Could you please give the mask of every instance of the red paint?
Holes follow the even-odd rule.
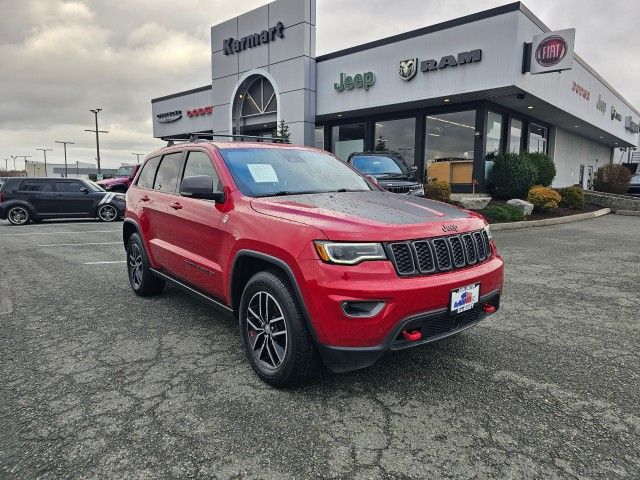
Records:
[[[371,261],[352,266],[332,265],[321,261],[313,245],[314,240],[355,241],[388,241],[443,236],[442,226],[455,222],[460,233],[481,229],[487,224],[481,215],[472,212],[460,219],[443,218],[410,225],[385,225],[313,208],[282,198],[247,198],[238,189],[213,143],[175,145],[154,153],[150,157],[165,153],[199,150],[207,152],[221,179],[226,197],[224,203],[215,203],[139,188],[135,184],[128,190],[126,217],[135,221],[140,227],[143,241],[152,266],[179,278],[230,305],[231,270],[237,253],[244,249],[256,251],[279,259],[287,264],[295,278],[317,339],[321,343],[334,346],[374,346],[383,343],[400,322],[410,316],[434,310],[448,308],[452,290],[477,283],[481,284],[480,296],[503,289],[503,261],[491,242],[492,257],[477,265],[445,273],[406,278],[399,277],[390,261]],[[342,301],[365,300],[378,301],[385,300],[385,308],[373,318],[354,318],[346,316],[341,307]],[[254,145],[250,143],[217,143],[222,148],[246,148]],[[258,148],[306,148],[295,146],[259,143]],[[178,201],[182,207],[179,211],[169,207]]]
[[[408,341],[416,341],[421,339],[422,335],[420,331],[414,331],[404,330],[402,333],[403,337]]]

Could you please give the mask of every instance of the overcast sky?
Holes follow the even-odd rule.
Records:
[[[69,151],[69,161],[95,161],[95,137],[83,129],[93,128],[92,107],[101,107],[100,128],[111,133],[101,136],[101,156],[105,167],[136,161],[131,152],[147,153],[162,144],[152,138],[150,99],[210,83],[210,26],[264,4],[267,0],[0,0],[0,168],[4,168],[4,159],[14,155],[32,155],[31,160],[42,160],[42,153],[35,148],[53,148],[48,157],[49,162],[62,162],[62,149],[54,140],[76,141]],[[524,3],[552,29],[576,27],[576,51],[627,99],[636,107],[640,107],[640,62],[638,58],[638,30],[640,15],[640,2],[624,0],[533,0]],[[496,0],[392,0],[317,0],[317,54],[321,54],[494,7],[509,2]]]

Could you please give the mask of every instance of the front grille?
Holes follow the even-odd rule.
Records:
[[[395,243],[390,246],[392,256],[392,260],[399,274],[404,275],[413,274],[415,271],[413,256],[408,243]]]
[[[385,187],[387,191],[394,193],[401,194],[406,194],[410,193],[412,187],[408,186],[389,186]]]
[[[404,276],[442,272],[466,267],[484,261],[490,257],[491,251],[488,235],[483,229],[474,232],[431,239],[423,239],[412,241],[392,243],[387,245],[389,256],[398,274]]]

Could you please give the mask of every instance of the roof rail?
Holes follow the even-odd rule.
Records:
[[[188,139],[181,137],[162,137],[161,141],[168,141],[167,146],[171,146],[178,142],[191,142],[189,143],[205,142],[208,140],[212,140],[215,138],[229,138],[240,141],[251,140],[274,143],[291,143],[280,138],[265,137],[248,135],[224,134],[216,134],[205,132],[196,132],[190,134]]]

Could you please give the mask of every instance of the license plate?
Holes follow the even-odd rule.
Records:
[[[480,283],[472,285],[466,286],[452,291],[450,309],[452,313],[460,313],[472,309],[479,299],[480,289]]]

